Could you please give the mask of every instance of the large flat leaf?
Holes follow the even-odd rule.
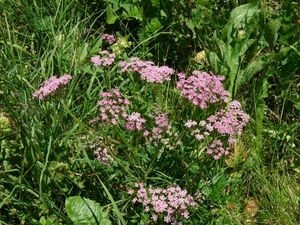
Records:
[[[272,55],[263,59],[261,56],[257,57],[254,61],[250,62],[245,69],[241,71],[237,77],[235,86],[236,92],[239,88],[239,87],[245,83],[246,83],[250,82],[254,75],[258,74],[259,72],[263,70],[263,69],[271,59],[274,56]]]
[[[233,23],[235,28],[242,28],[245,24],[248,21],[252,18],[253,14],[259,10],[258,5],[256,4],[248,3],[250,4],[245,4],[237,7],[231,11],[230,18],[230,19]]]
[[[101,206],[96,202],[86,198],[83,198],[79,196],[73,196],[75,197],[70,197],[66,199],[66,210],[69,217],[74,223],[76,225],[110,225],[112,224],[108,217],[107,213],[103,212]]]
[[[264,34],[265,40],[268,42],[270,50],[271,48],[272,50],[278,38],[278,30],[280,29],[281,25],[281,18],[276,18],[278,19],[271,19],[267,24],[267,28]]]

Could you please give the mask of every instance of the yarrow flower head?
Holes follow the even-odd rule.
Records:
[[[222,156],[223,155],[228,155],[230,150],[230,149],[228,146],[225,150],[223,147],[223,143],[219,140],[215,140],[217,141],[213,141],[210,145],[210,146],[207,150],[207,154],[213,155],[213,158],[216,160],[220,159]]]
[[[182,96],[192,102],[192,104],[198,106],[202,109],[206,109],[209,103],[214,104],[221,102],[228,102],[229,92],[225,90],[222,84],[224,77],[215,75],[211,73],[201,72],[196,70],[192,72],[193,75],[187,78],[185,74],[181,73],[177,74],[179,79],[177,83],[177,88],[181,90]]]
[[[66,74],[59,78],[58,78],[55,76],[50,77],[48,80],[42,83],[40,89],[36,91],[33,93],[33,97],[36,97],[42,100],[44,100],[49,97],[53,97],[58,95],[62,93],[64,87],[72,78],[72,76],[68,74]]]
[[[142,118],[141,117],[140,113],[135,112],[130,115],[128,115],[127,120],[124,126],[125,128],[125,129],[133,131],[134,130],[138,130],[139,132],[142,128],[142,126],[146,121],[146,120]]]
[[[105,41],[110,45],[111,45],[116,41],[114,35],[104,34],[100,37]]]
[[[183,218],[188,219],[190,214],[189,210],[198,207],[198,205],[195,200],[192,196],[188,194],[186,190],[184,190],[177,186],[171,186],[166,189],[149,187],[150,188],[146,188],[143,183],[136,183],[135,186],[138,189],[135,194],[131,189],[129,193],[130,195],[136,194],[136,197],[131,201],[134,203],[141,203],[144,207],[145,211],[152,213],[151,219],[156,222],[159,217],[163,219],[165,223],[172,224],[182,224],[178,219]],[[202,195],[197,192],[197,196]]]
[[[122,98],[120,91],[118,89],[114,89],[110,92],[102,92],[101,95],[103,98],[102,100],[98,101],[98,105],[102,108],[100,108],[101,113],[100,117],[104,123],[110,123],[114,125],[116,125],[121,118],[126,119],[127,119],[128,115],[126,109],[126,105],[130,105],[130,101],[128,99]]]
[[[96,156],[99,162],[104,164],[105,165],[110,166],[112,161],[113,161],[113,159],[109,154],[107,149],[105,148],[98,147],[94,152],[94,153]]]
[[[216,115],[213,115],[208,118],[208,124],[206,124],[206,127],[211,127],[212,130],[217,130],[219,134],[225,135],[227,134],[233,136],[237,135],[241,135],[243,129],[246,125],[250,118],[248,114],[244,113],[241,108],[241,104],[237,101],[232,101],[229,105],[226,110],[223,109],[217,112]]]
[[[115,154],[114,144],[109,144],[111,145],[103,147],[104,139],[102,136],[96,136],[98,137],[96,138],[100,140],[96,142],[88,135],[86,135],[81,138],[84,148],[88,149],[93,151],[98,161],[103,164],[107,166],[111,166],[111,164],[114,160],[112,156],[109,154],[109,150]]]
[[[106,50],[100,52],[100,55],[96,55],[92,57],[91,56],[91,61],[94,66],[110,66],[115,60],[115,55],[114,53],[110,53]]]
[[[161,66],[161,67],[154,65],[154,63],[150,61],[145,61],[145,62],[136,57],[131,57],[133,58],[130,58],[129,62],[122,61],[118,64],[121,68],[122,66],[121,73],[128,72],[136,72],[140,74],[141,75],[141,79],[145,80],[150,83],[162,83],[165,81],[170,81],[171,79],[171,75],[175,72],[173,69],[166,66]]]
[[[241,104],[237,101],[233,101],[224,109],[219,110],[215,114],[208,117],[207,120],[203,120],[199,122],[199,126],[195,121],[188,120],[185,124],[186,127],[191,130],[191,135],[195,137],[197,140],[201,141],[213,133],[218,134],[222,136],[222,140],[225,140],[225,143],[218,140],[213,141],[207,149],[207,154],[212,155],[216,160],[220,159],[222,155],[228,155],[230,150],[229,146],[236,142],[236,137],[242,134],[242,130],[246,125],[250,118],[241,108]],[[226,143],[226,145],[222,145]]]

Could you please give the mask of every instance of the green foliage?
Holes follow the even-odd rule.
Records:
[[[112,0],[105,1],[85,0],[52,0],[48,1],[0,0],[0,193],[0,224],[149,224],[152,216],[140,205],[132,203],[134,196],[128,194],[133,188],[136,181],[164,188],[176,184],[193,194],[199,189],[206,198],[183,224],[298,224],[299,195],[300,97],[299,92],[300,82],[300,22],[299,1],[222,1]],[[179,71],[205,70],[226,76],[225,84],[233,99],[240,99],[251,119],[251,123],[243,134],[233,146],[231,154],[224,160],[216,162],[205,155],[206,143],[197,143],[181,124],[191,115],[193,119],[201,119],[216,112],[219,106],[205,112],[196,109],[183,100],[174,86],[178,78],[174,76],[170,82],[161,86],[145,83],[135,74],[120,74],[117,66],[106,68],[95,68],[90,65],[90,58],[108,46],[100,38],[104,31],[108,33],[112,32],[119,40],[107,49],[115,53],[118,61],[134,56],[151,60],[160,65],[168,65]],[[168,113],[173,133],[178,133],[178,137],[169,140],[175,149],[169,152],[164,145],[155,147],[144,144],[146,139],[137,132],[129,132],[120,127],[108,127],[101,124],[91,125],[88,121],[99,115],[97,103],[100,99],[99,94],[117,86],[132,103],[130,110],[138,112],[147,117],[147,130],[156,123],[150,115],[159,109],[164,113]],[[68,85],[63,99],[43,102],[31,97],[42,82],[52,76],[60,76],[66,73],[73,74],[73,79]],[[92,145],[105,146],[114,160],[110,167],[100,163],[95,158]],[[204,49],[206,53],[197,64],[192,58]],[[256,203],[256,212],[249,213],[248,202]],[[175,145],[178,139],[183,140],[179,146]]]
[[[112,224],[108,217],[107,213],[104,212],[99,204],[89,199],[80,197],[81,196],[73,196],[75,197],[70,197],[66,199],[66,210],[68,214],[68,215],[73,222],[73,223],[77,225],[96,224],[110,225]]]
[[[217,33],[215,33],[213,39],[216,47],[215,51],[206,50],[208,53],[208,60],[213,72],[224,75],[224,76],[228,77],[227,82],[227,87],[233,98],[237,94],[242,85],[251,81],[252,78],[265,68],[272,59],[274,55],[270,54],[264,57],[260,52],[266,47],[262,41],[261,43],[263,24],[263,15],[256,4],[246,4],[238,7],[231,11],[229,20],[222,32],[224,38],[226,34],[226,43],[217,37]],[[277,33],[274,31],[273,36]]]

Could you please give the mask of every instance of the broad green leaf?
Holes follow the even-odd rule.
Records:
[[[230,54],[227,54],[227,62],[230,69],[230,73],[235,74],[237,73],[240,65],[240,53],[238,48],[235,48],[230,51],[229,50]]]
[[[164,12],[166,11],[160,10],[160,16],[163,17],[167,18],[167,14]]]
[[[239,50],[240,48],[239,55],[242,56],[243,56],[251,45],[257,41],[254,39],[250,39],[246,38],[241,42],[240,43]]]
[[[161,28],[162,26],[160,22],[157,18],[153,18],[152,20],[151,18],[151,21],[148,25],[149,28],[152,33],[153,33]]]
[[[260,72],[265,66],[268,63],[265,61],[263,61],[261,57],[257,57],[254,61],[249,63],[245,69],[238,74],[235,84],[235,92],[237,91],[239,87],[245,83],[249,82],[253,76]]]
[[[267,27],[265,32],[264,35],[265,39],[269,45],[269,48],[272,49],[273,49],[274,46],[276,41],[277,41],[278,35],[278,30],[280,29],[281,25],[281,18],[276,18],[278,19],[272,19],[267,23]]]
[[[86,57],[88,53],[89,44],[88,43],[84,43],[78,47],[77,50],[77,56],[79,60],[79,62],[83,61]]]
[[[215,41],[217,45],[219,51],[219,55],[222,62],[223,61],[224,63],[225,59],[226,58],[224,58],[226,54],[225,54],[227,50],[226,47],[225,43],[221,40],[217,38],[214,38]]]
[[[89,53],[91,54],[95,54],[99,53],[101,45],[102,45],[102,38],[100,38],[93,44],[92,45],[90,48],[90,49]]]
[[[251,19],[254,13],[258,11],[259,9],[257,4],[248,3],[250,4],[245,4],[237,7],[231,11],[230,18],[230,19],[233,23],[235,28],[240,28],[244,27],[245,23]]]
[[[220,74],[221,72],[221,62],[219,58],[215,52],[210,52],[206,55],[208,56],[208,60],[213,72],[216,74]]]
[[[189,19],[188,18],[185,22],[188,28],[192,31],[193,35],[193,39],[194,38],[196,37],[196,33],[194,28],[195,26],[193,22],[193,20]]]
[[[151,0],[151,1],[153,7],[160,8],[160,0]]]
[[[96,202],[86,198],[83,198],[79,196],[73,196],[75,197],[70,197],[66,199],[66,210],[69,217],[74,223],[76,225],[94,225],[98,224],[105,225],[110,225],[112,224],[108,217],[107,213],[103,212],[101,206]]]
[[[111,7],[108,7],[106,11],[106,20],[107,24],[114,24],[118,17],[117,17]]]

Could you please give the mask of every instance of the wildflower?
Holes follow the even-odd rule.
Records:
[[[151,218],[155,223],[157,220],[157,215],[155,214],[154,213],[151,217]]]
[[[96,55],[92,57],[91,56],[91,61],[94,66],[110,66],[115,60],[115,55],[114,53],[110,53],[106,50],[100,52],[100,55]]]
[[[126,128],[124,129],[131,130],[138,130],[138,131],[142,129],[142,124],[146,122],[146,120],[142,118],[141,119],[140,113],[135,112],[133,113],[127,117],[127,121],[124,126]]]
[[[107,149],[105,148],[98,147],[94,152],[94,153],[96,156],[99,162],[103,163],[105,165],[109,166],[111,165],[111,161],[113,161],[113,159],[109,154]]]
[[[204,72],[201,72],[196,70],[192,72],[193,75],[187,78],[182,72],[178,76],[179,79],[177,83],[177,88],[181,90],[182,96],[190,101],[194,105],[198,106],[202,109],[206,109],[209,103],[214,104],[221,102],[228,102],[229,93],[230,92],[226,91],[222,85],[222,81],[224,80],[224,76],[218,76]]]
[[[188,120],[185,124],[186,127],[189,128],[193,127],[193,126],[197,125],[197,122],[196,121]]]
[[[149,136],[150,132],[147,130],[145,130],[143,134],[145,137]]]
[[[160,114],[156,114],[155,117],[155,124],[159,127],[167,127],[168,125],[168,115],[167,113],[163,114],[164,113],[158,113]]]
[[[212,157],[216,160],[220,159],[222,156],[223,155],[228,155],[229,153],[230,148],[228,147],[227,146],[226,151],[223,147],[223,143],[219,140],[215,140],[217,141],[213,141],[210,145],[210,146],[209,150],[208,148],[206,153],[214,156]]]
[[[66,74],[59,78],[58,78],[55,76],[50,77],[48,80],[42,83],[40,89],[36,91],[33,93],[33,97],[36,97],[42,100],[45,100],[47,96],[48,97],[52,97],[61,93],[64,87],[72,78],[72,76],[68,74]]]
[[[110,45],[111,45],[115,42],[115,38],[114,35],[104,34],[100,37],[105,41]]]
[[[203,64],[207,65],[208,63],[208,61],[204,50],[203,50],[199,52],[195,55],[194,60],[196,63]]]
[[[213,127],[213,129],[218,131],[219,133],[223,135],[227,134],[232,136],[241,134],[244,126],[246,125],[250,118],[247,114],[243,112],[241,108],[241,104],[237,101],[232,101],[229,105],[226,110],[221,110],[216,113],[216,115],[213,115],[207,119],[210,121],[214,121],[210,123],[209,127]],[[232,142],[232,140],[229,141]]]
[[[105,123],[110,123],[114,125],[116,125],[121,118],[126,119],[127,119],[128,115],[125,106],[130,104],[130,100],[122,98],[121,94],[120,94],[119,90],[115,89],[114,89],[110,92],[102,92],[101,95],[103,98],[102,100],[98,101],[98,105],[101,107],[100,110],[101,111],[100,116],[101,120]]]
[[[103,137],[101,136],[97,136],[97,139],[101,140],[95,142],[94,140],[87,135],[82,137],[82,141],[84,148],[89,149],[87,150],[92,150],[96,157],[99,162],[109,167],[114,160],[113,157],[109,154],[109,150],[114,153],[115,153],[114,144],[110,144],[110,145],[104,147],[102,143],[104,142]]]
[[[183,224],[177,220],[181,217],[188,219],[190,213],[188,209],[197,208],[198,204],[194,200],[192,196],[188,194],[186,190],[184,190],[177,186],[171,186],[166,189],[158,188],[154,189],[150,185],[148,189],[141,183],[136,183],[135,185],[138,189],[136,192],[136,196],[133,200],[133,203],[141,203],[145,207],[145,211],[152,213],[151,219],[156,222],[159,216],[163,217],[165,223],[174,224]],[[197,196],[201,195],[198,191]]]
[[[159,67],[159,66],[154,65],[154,63],[150,61],[145,61],[145,62],[136,57],[132,57],[128,62],[123,61],[119,63],[119,67],[122,67],[121,72],[121,73],[128,72],[136,72],[140,74],[141,75],[141,79],[145,80],[150,83],[162,83],[165,81],[169,81],[171,80],[170,76],[175,72],[173,69],[166,66]]]

